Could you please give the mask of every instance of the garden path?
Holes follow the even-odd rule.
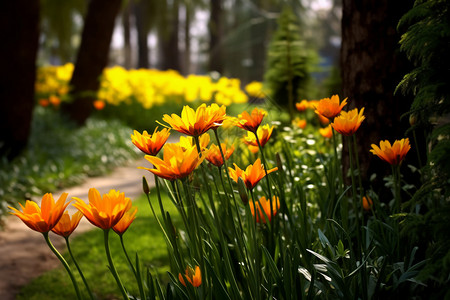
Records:
[[[14,300],[21,287],[25,285],[38,276],[47,271],[60,266],[60,262],[54,255],[46,244],[44,239],[41,234],[31,230],[18,218],[14,216],[9,216],[5,218],[5,227],[3,231],[0,231],[0,299],[5,300]],[[145,160],[139,160],[127,166],[117,168],[111,173],[104,176],[88,178],[83,184],[54,193],[53,194],[57,200],[62,192],[67,192],[69,197],[78,197],[87,201],[89,188],[94,187],[98,189],[101,194],[106,193],[111,189],[115,189],[125,193],[125,195],[133,200],[142,194],[142,177],[146,176],[150,185],[152,185],[153,176],[149,176],[149,172],[136,167],[149,165]],[[94,228],[84,217],[79,226],[74,233],[74,235]],[[65,243],[63,238],[58,237],[52,233],[51,239],[55,246],[59,250],[64,250]]]

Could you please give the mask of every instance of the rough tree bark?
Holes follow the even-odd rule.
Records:
[[[349,109],[356,107],[360,109],[364,106],[366,119],[361,126],[357,133],[357,137],[359,149],[359,159],[364,182],[368,185],[371,174],[377,174],[377,179],[371,183],[375,190],[382,188],[384,175],[390,174],[390,168],[369,152],[372,143],[379,144],[380,140],[387,139],[391,141],[403,138],[408,125],[407,118],[401,121],[400,116],[409,110],[412,99],[407,98],[398,93],[394,95],[394,91],[397,85],[411,67],[404,54],[399,52],[399,42],[400,36],[395,29],[400,17],[410,9],[414,2],[413,0],[401,1],[377,0],[343,0],[342,33],[341,64],[343,91],[343,97],[348,97]],[[344,176],[349,168],[347,144],[344,140],[343,158]]]
[[[34,88],[36,76],[36,59],[38,47],[39,31],[39,1],[17,0],[13,1],[0,1],[0,40],[3,41],[0,52],[0,155],[11,159],[18,155],[26,146],[30,132],[34,99]]]
[[[93,109],[92,101],[95,100],[95,95],[100,83],[99,78],[108,61],[108,55],[116,18],[121,6],[122,0],[90,0],[83,30],[81,44],[78,53],[72,78],[70,82],[72,89],[70,93],[73,101],[62,106],[62,112],[79,125],[83,125],[91,113]]]

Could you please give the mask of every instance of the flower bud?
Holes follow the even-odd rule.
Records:
[[[247,205],[249,200],[248,197],[246,186],[242,178],[239,178],[238,181],[238,189],[240,197],[244,204],[245,205]]]
[[[146,195],[149,195],[150,193],[150,191],[148,183],[144,175],[143,177],[143,181],[142,179],[143,185],[143,190]]]

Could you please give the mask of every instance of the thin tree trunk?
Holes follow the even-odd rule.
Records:
[[[34,88],[36,76],[36,59],[38,47],[39,31],[39,1],[17,0],[13,1],[0,1],[0,38],[3,42],[0,48],[0,120],[0,155],[11,159],[18,155],[25,147],[29,138],[34,102]]]
[[[193,4],[187,3],[186,2],[185,9],[185,19],[184,36],[185,42],[184,63],[184,74],[186,75],[190,73],[191,73],[191,56],[190,27],[192,10],[191,5]]]
[[[149,58],[148,35],[148,29],[146,25],[145,18],[149,16],[146,15],[147,11],[147,7],[148,3],[144,0],[139,0],[134,6],[134,12],[136,24],[138,39],[138,68],[149,68]]]
[[[130,69],[132,65],[131,48],[131,33],[130,18],[132,2],[130,0],[126,5],[123,10],[122,15],[123,37],[124,39],[124,66],[126,69]]]
[[[222,15],[223,11],[222,6],[222,0],[210,0],[210,9],[209,32],[210,36],[209,51],[210,55],[209,62],[209,71],[216,71],[223,74],[224,68],[222,53],[222,44],[221,46],[222,38],[222,30],[223,32],[222,23]]]
[[[122,0],[91,0],[88,9],[84,25],[81,44],[78,53],[74,71],[70,84],[73,88],[71,92],[72,102],[62,106],[62,112],[79,125],[83,125],[93,110],[92,102],[95,100],[96,94],[100,84],[99,78],[107,64],[108,60],[108,55],[116,18],[121,6]]]
[[[366,118],[357,133],[357,138],[359,146],[359,159],[364,182],[368,185],[370,176],[376,174],[376,180],[370,183],[376,190],[384,186],[383,178],[391,169],[369,152],[372,143],[379,144],[380,140],[387,139],[391,141],[403,138],[408,127],[407,120],[400,120],[401,115],[410,109],[411,99],[393,93],[401,78],[409,71],[410,66],[404,55],[399,52],[399,40],[400,36],[395,30],[400,17],[410,9],[414,1],[364,0],[343,0],[342,33],[341,64],[343,91],[343,97],[348,97],[349,109],[356,107],[360,109],[365,106],[364,114]],[[344,174],[347,174],[349,162],[346,143],[343,143],[343,156]]]

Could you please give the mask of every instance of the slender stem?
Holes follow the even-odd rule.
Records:
[[[397,166],[392,166],[393,179],[394,189],[394,197],[395,201],[396,213],[400,213],[401,211],[401,196],[400,177],[400,165],[395,165]]]
[[[89,286],[87,281],[84,276],[82,271],[73,254],[71,250],[70,244],[69,241],[69,237],[64,237],[65,239],[68,251],[77,269],[88,292],[91,299],[94,300],[95,298]]]
[[[47,244],[51,250],[57,257],[63,265],[66,270],[67,271],[75,289],[77,296],[77,298],[81,300],[82,299],[79,288],[77,284],[76,280],[67,262],[64,258],[53,245],[50,240],[48,232],[44,232],[46,233],[43,233],[44,238]]]
[[[104,242],[105,250],[109,265],[109,268],[113,276],[114,277],[123,297],[123,299],[127,300],[129,299],[127,295],[127,293],[121,281],[113,262],[111,255],[109,243],[109,233],[110,229],[104,229]]]
[[[123,234],[119,234],[121,245],[124,253],[131,269],[136,279],[138,286],[141,298],[142,299],[146,299],[145,293],[143,287],[142,282],[138,273],[137,272],[137,265],[136,268],[135,268],[126,250],[125,245],[123,239]]]
[[[263,209],[259,205],[259,201],[257,207],[252,188],[250,191],[250,195],[252,200],[254,213],[252,225],[248,224],[251,229],[250,232],[252,232],[253,245],[253,249],[254,269],[253,268],[254,273],[253,275],[256,282],[254,287],[255,291],[256,299],[261,299],[260,294],[260,275],[259,273],[261,269],[260,262],[258,237],[257,234],[257,219],[260,213],[259,209]]]
[[[337,149],[337,147],[336,132],[333,127],[332,130],[333,141],[334,151],[334,165],[335,171],[339,180],[339,182],[338,189],[340,193],[342,191],[343,183],[343,177],[342,173],[340,169],[339,159]]]
[[[161,213],[164,223],[166,223],[166,218],[164,209],[163,204],[161,199],[160,190],[159,179],[155,174],[154,176],[155,186],[157,193],[158,201],[160,208]]]

